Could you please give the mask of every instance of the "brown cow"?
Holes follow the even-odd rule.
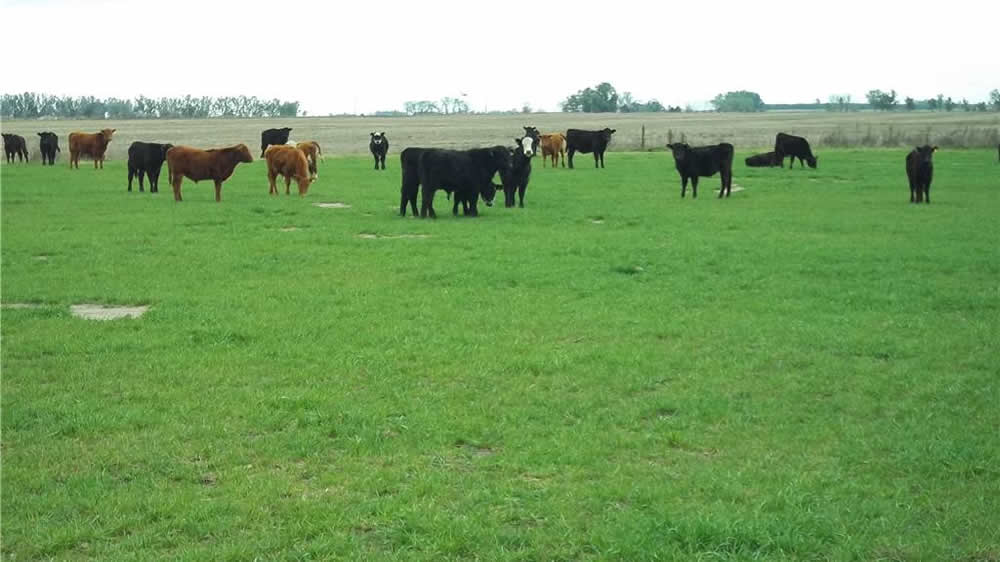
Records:
[[[295,147],[304,152],[308,160],[310,177],[314,180],[318,178],[318,172],[317,161],[322,155],[320,145],[315,141],[298,142]]]
[[[293,178],[297,181],[299,188],[299,195],[304,196],[307,192],[312,179],[309,174],[309,164],[305,152],[299,148],[286,145],[270,145],[265,151],[265,157],[267,162],[269,186],[269,194],[277,195],[276,179],[278,175],[284,176],[286,185],[286,195],[290,194],[290,183]]]
[[[221,201],[221,192],[222,182],[231,176],[237,164],[244,162],[248,163],[253,161],[248,148],[244,143],[230,147],[218,149],[203,150],[184,146],[176,146],[167,151],[166,156],[168,167],[168,177],[173,189],[175,201],[182,201],[181,192],[181,184],[185,176],[197,183],[200,180],[210,179],[214,181],[216,201]]]
[[[553,167],[555,167],[560,156],[562,167],[565,167],[566,138],[564,134],[560,133],[545,134],[540,136],[540,143],[544,169],[550,155],[552,159]]]
[[[109,144],[116,129],[104,129],[97,133],[93,133],[74,132],[69,134],[70,167],[78,169],[80,156],[93,157],[95,169],[100,165],[102,169],[106,151]]]

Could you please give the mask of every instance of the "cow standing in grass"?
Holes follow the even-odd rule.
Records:
[[[790,169],[794,167],[795,158],[799,158],[800,166],[804,168],[807,163],[810,168],[817,168],[818,157],[814,156],[807,140],[803,137],[791,135],[779,132],[776,136],[774,150],[782,168],[785,156],[791,156]]]
[[[385,158],[389,147],[389,143],[384,131],[377,134],[374,132],[370,132],[370,138],[369,149],[374,158],[375,164],[374,169],[378,170],[381,164],[381,169],[385,171]]]
[[[576,151],[584,153],[593,153],[596,167],[604,168],[604,154],[610,142],[612,134],[617,131],[614,129],[606,128],[598,131],[590,131],[574,129],[568,129],[566,134],[569,168],[573,169],[573,157]]]
[[[709,177],[720,172],[722,182],[719,194],[719,198],[730,196],[732,177],[732,164],[734,152],[734,146],[728,143],[699,147],[691,147],[685,143],[673,143],[665,146],[671,149],[675,160],[675,166],[681,177],[682,183],[682,199],[685,195],[688,180],[691,179],[693,199],[697,197],[698,177]]]
[[[56,157],[56,153],[61,151],[58,145],[58,138],[56,134],[52,132],[39,132],[38,134],[40,138],[39,143],[39,150],[41,155],[42,165],[48,164],[53,165]]]
[[[457,214],[458,202],[468,202],[467,216],[478,216],[478,200],[481,195],[487,206],[491,206],[496,191],[492,179],[497,172],[503,173],[511,168],[511,157],[509,149],[503,146],[465,150],[424,149],[419,155],[418,172],[422,192],[421,217],[437,218],[432,206],[435,190],[456,191],[453,214]]]
[[[29,154],[26,147],[26,140],[22,136],[14,134],[2,133],[3,145],[6,159],[8,163],[13,163],[15,156],[18,161],[28,162],[29,158]]]
[[[515,207],[515,192],[519,195],[519,207],[524,208],[524,196],[526,188],[530,180],[531,168],[531,159],[534,155],[533,147],[534,143],[532,137],[515,138],[516,147],[511,154],[511,169],[500,172],[505,199],[505,207]]]
[[[134,177],[138,176],[139,192],[144,191],[143,184],[144,175],[149,177],[150,193],[158,193],[158,178],[168,150],[174,148],[172,144],[151,143],[136,141],[129,146],[128,153],[128,191],[132,192],[132,182]]]
[[[523,127],[525,133],[525,137],[529,137],[532,141],[531,151],[534,153],[537,153],[540,142],[541,137],[540,133],[536,127],[530,126]]]
[[[925,145],[916,147],[906,156],[906,168],[910,189],[910,203],[917,203],[925,202],[930,204],[929,192],[933,176],[933,164],[932,160],[933,154],[939,147]]]
[[[106,129],[93,133],[74,132],[69,134],[68,139],[70,155],[70,167],[79,169],[79,160],[81,156],[93,157],[95,170],[99,165],[102,170],[107,148],[111,141],[113,134],[117,129]]]
[[[550,156],[551,156],[553,168],[557,167],[557,162],[561,163],[562,168],[566,166],[565,159],[565,155],[567,144],[565,135],[560,132],[541,135],[539,144],[544,168]]]
[[[318,142],[314,141],[298,142],[295,147],[302,151],[306,156],[308,162],[310,177],[314,180],[318,178],[318,160],[322,155],[321,148]]]
[[[252,157],[246,144],[241,144],[225,148],[204,150],[183,146],[176,146],[167,151],[168,177],[173,189],[175,201],[182,202],[181,189],[182,180],[186,177],[196,182],[201,180],[212,179],[215,185],[215,196],[216,202],[221,202],[221,191],[222,183],[231,176],[236,166],[240,163],[247,163],[252,162]]]
[[[278,190],[276,186],[276,179],[278,175],[284,176],[286,187],[286,195],[290,195],[290,185],[292,178],[298,183],[299,196],[305,196],[312,181],[309,171],[309,164],[305,153],[297,147],[285,145],[273,145],[266,148],[265,155],[268,170],[269,194],[278,195]]]
[[[260,157],[263,158],[266,148],[270,145],[283,145],[288,143],[289,135],[292,129],[288,127],[282,128],[272,128],[264,130],[261,134],[261,153]]]

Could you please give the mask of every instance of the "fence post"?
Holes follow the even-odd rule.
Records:
[[[641,150],[645,152],[645,126],[643,123],[641,131]]]

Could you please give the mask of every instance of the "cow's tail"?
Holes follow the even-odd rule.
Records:
[[[323,156],[321,148],[318,142],[313,141],[313,143],[316,149],[318,154],[321,161],[323,160],[322,156]]]

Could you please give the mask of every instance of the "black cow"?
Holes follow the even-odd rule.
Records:
[[[566,136],[569,168],[573,169],[573,156],[575,152],[589,153],[593,152],[595,161],[595,167],[604,168],[604,154],[611,139],[611,135],[617,131],[614,129],[606,128],[599,131],[589,131],[574,129],[567,130]]]
[[[58,144],[58,138],[56,134],[52,132],[39,132],[38,134],[40,138],[39,143],[39,147],[41,155],[42,165],[48,164],[53,166],[57,151],[60,152]]]
[[[746,166],[751,167],[770,167],[779,166],[781,163],[778,158],[776,152],[768,152],[766,153],[756,154],[745,159]]]
[[[418,216],[417,204],[416,203],[419,190],[420,181],[419,172],[419,163],[421,154],[430,149],[411,147],[403,150],[400,154],[401,170],[402,180],[401,187],[400,216],[406,216],[406,208],[408,202],[414,216]]]
[[[537,153],[541,137],[540,133],[536,127],[530,126],[524,126],[525,136],[532,139],[531,153]]]
[[[370,138],[369,148],[375,160],[375,165],[374,169],[378,171],[381,162],[381,169],[385,170],[385,157],[388,151],[389,145],[385,132],[377,134],[374,132],[370,132]]]
[[[128,146],[128,191],[132,192],[132,181],[134,176],[138,176],[140,192],[144,191],[143,184],[144,175],[148,175],[150,186],[150,193],[158,193],[158,179],[167,151],[174,146],[170,144],[149,143],[137,141]]]
[[[785,156],[791,156],[790,169],[794,167],[795,158],[799,158],[801,168],[808,164],[810,168],[816,168],[818,158],[812,154],[808,141],[804,138],[779,132],[776,136],[774,150],[782,168]]]
[[[465,215],[478,216],[478,201],[480,195],[490,207],[496,192],[492,179],[497,172],[504,173],[511,168],[511,155],[508,148],[501,146],[465,150],[425,149],[419,155],[418,173],[422,192],[421,217],[437,218],[433,206],[433,198],[436,190],[456,191],[453,213],[457,214],[458,203],[469,204]]]
[[[261,136],[261,153],[260,158],[264,158],[264,152],[269,145],[280,145],[288,143],[289,135],[292,128],[284,127],[286,128],[274,129],[275,128],[263,130]]]
[[[503,190],[505,197],[505,207],[513,207],[515,203],[515,192],[519,195],[520,202],[519,206],[524,208],[523,199],[526,188],[530,180],[531,168],[531,159],[535,153],[532,149],[533,139],[528,136],[521,138],[515,139],[516,147],[511,154],[511,168],[507,171],[501,171],[501,178]]]
[[[688,179],[692,180],[692,197],[697,198],[698,177],[709,177],[720,172],[722,182],[719,194],[719,198],[730,196],[732,179],[732,166],[734,151],[734,146],[728,143],[699,147],[691,147],[685,143],[675,143],[665,145],[672,150],[675,161],[676,168],[682,179],[682,199],[685,195]]]
[[[26,140],[22,136],[14,134],[2,133],[5,156],[8,163],[12,163],[16,154],[18,161],[29,161],[29,154],[26,147]]]
[[[932,158],[933,154],[939,147],[926,145],[917,147],[906,156],[906,168],[910,189],[910,203],[917,203],[923,202],[930,203],[929,192],[933,175],[933,165]]]

